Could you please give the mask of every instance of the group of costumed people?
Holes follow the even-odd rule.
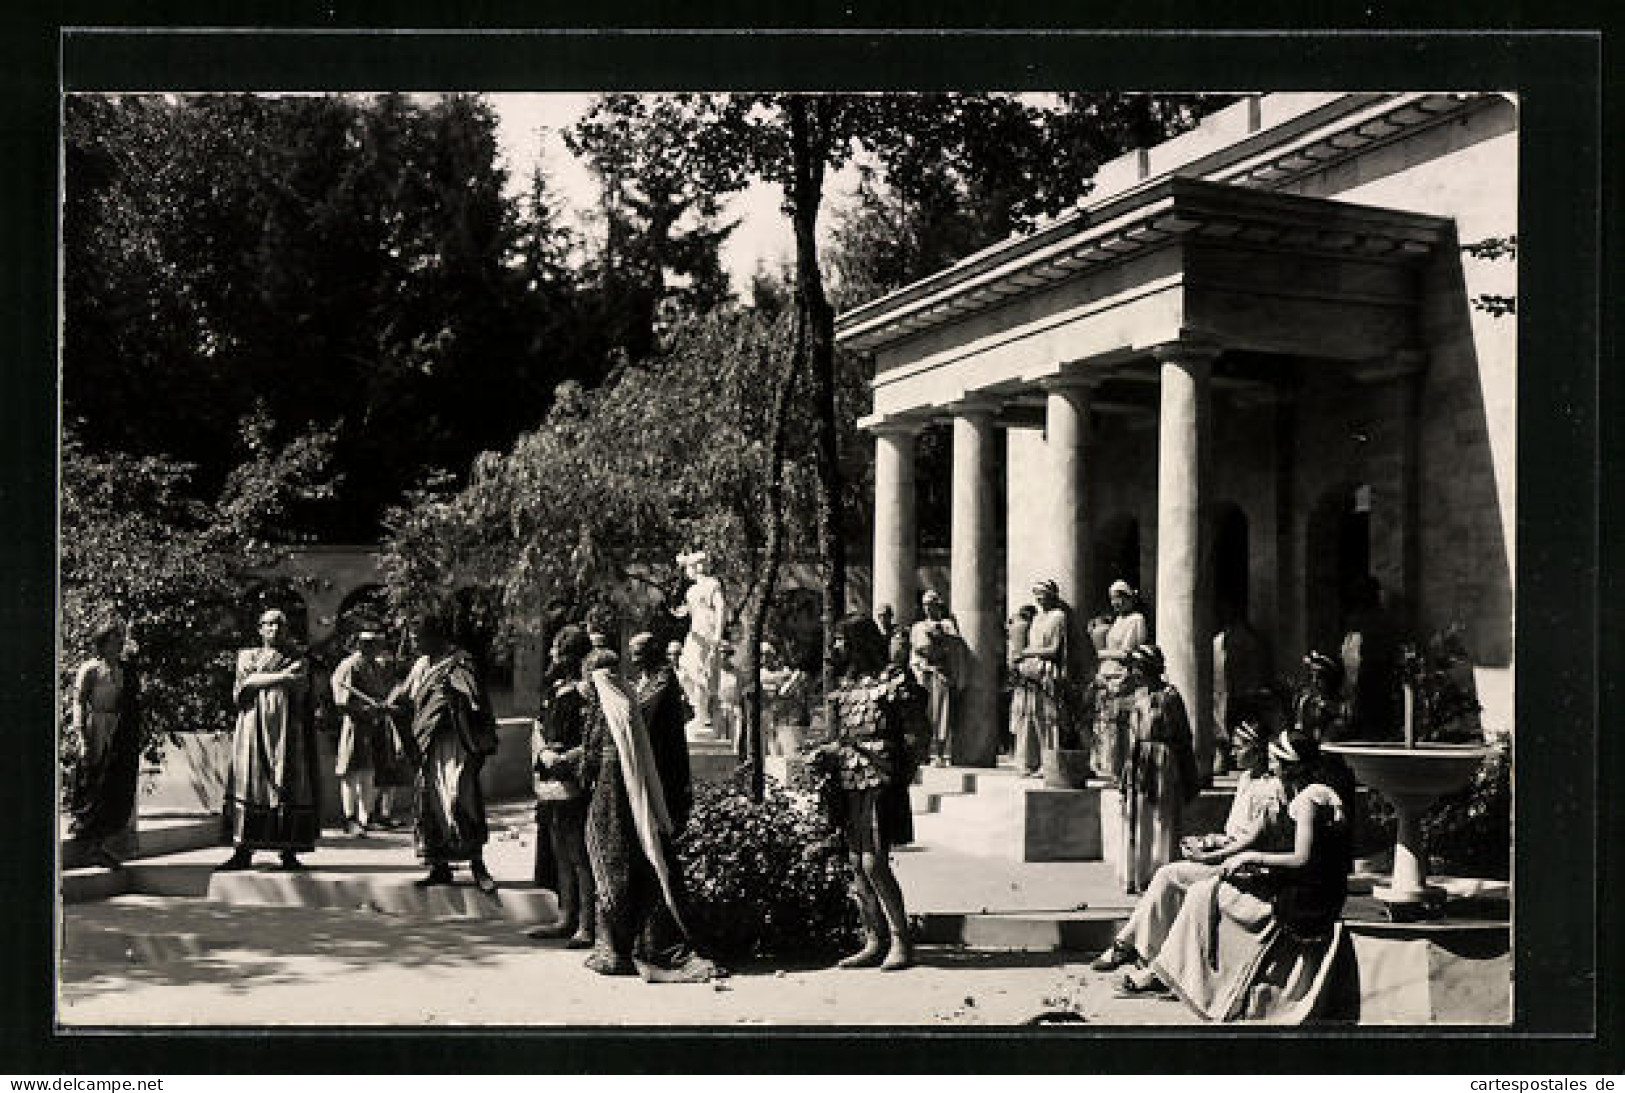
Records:
[[[560,919],[530,931],[537,939],[563,939],[567,948],[590,949],[585,966],[603,975],[639,974],[648,981],[700,982],[721,974],[721,969],[693,949],[684,920],[686,894],[674,844],[693,806],[685,727],[691,712],[665,650],[649,632],[636,635],[628,642],[629,679],[620,672],[620,656],[610,648],[613,620],[595,611],[584,628],[566,624],[554,635],[533,747],[538,827],[534,882],[559,893]]]
[[[479,776],[485,760],[497,750],[496,717],[474,656],[454,641],[449,620],[429,613],[415,623],[413,638],[419,655],[404,680],[393,686],[379,655],[382,634],[364,630],[359,649],[336,668],[330,685],[342,719],[336,762],[349,834],[365,834],[371,800],[382,782],[385,790],[411,776],[415,849],[429,871],[417,884],[426,887],[453,883],[452,866],[466,862],[479,889],[494,894],[497,886],[482,857],[489,830]],[[273,608],[259,618],[261,645],[238,652],[233,693],[236,715],[223,818],[234,852],[218,869],[229,872],[251,868],[257,851],[276,851],[285,870],[303,869],[299,854],[313,850],[320,832],[319,773],[310,666],[306,654],[295,645],[286,614]]]
[[[1152,996],[1170,991],[1206,1020],[1300,1023],[1325,1015],[1337,964],[1347,953],[1341,916],[1352,859],[1350,800],[1311,736],[1292,729],[1268,740],[1254,723],[1243,723],[1234,734],[1240,777],[1224,832],[1181,841],[1182,859],[1161,866],[1112,945],[1091,963],[1096,972],[1123,971],[1116,988],[1121,996]]]

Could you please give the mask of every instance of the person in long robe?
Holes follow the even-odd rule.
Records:
[[[420,655],[406,678],[389,697],[388,704],[411,718],[411,735],[416,762],[414,842],[417,856],[429,866],[427,875],[415,883],[421,887],[452,884],[454,863],[467,862],[478,889],[490,895],[498,888],[482,857],[490,833],[479,775],[485,761],[497,748],[495,714],[473,655],[452,642],[450,622],[432,614],[418,620],[414,637]]]
[[[539,939],[566,938],[566,948],[589,949],[595,938],[595,888],[585,843],[588,799],[578,777],[583,748],[589,686],[582,678],[581,667],[592,646],[581,627],[566,624],[556,632],[550,651],[550,663],[542,683],[542,699],[532,743],[534,786],[537,799],[537,845],[533,872],[536,885],[557,892],[560,915],[558,921],[531,929],[529,936]]]
[[[140,765],[139,676],[125,661],[125,632],[122,623],[114,622],[100,626],[92,636],[93,656],[79,666],[75,673],[70,727],[79,744],[79,759],[68,786],[68,809],[71,815],[70,834],[88,844],[88,857],[97,864],[116,869],[122,861],[110,844],[126,831],[134,809]]]
[[[1322,1015],[1337,966],[1347,959],[1347,940],[1341,919],[1352,855],[1349,814],[1341,797],[1321,776],[1319,745],[1309,736],[1287,732],[1269,745],[1272,764],[1291,798],[1287,811],[1293,833],[1290,851],[1247,850],[1225,860],[1220,875],[1194,885],[1147,973],[1136,977],[1133,990],[1143,993],[1167,987],[1205,1020],[1304,1024]]]
[[[962,667],[965,657],[963,638],[954,619],[948,615],[942,597],[934,590],[927,590],[920,601],[925,617],[914,623],[910,630],[911,670],[927,696],[927,713],[931,726],[931,760],[934,766],[946,766],[952,761],[954,734],[959,713],[957,696],[962,684]],[[865,638],[866,645],[874,644]]]
[[[595,944],[585,963],[589,969],[603,975],[641,974],[649,982],[701,982],[721,974],[716,965],[692,950],[682,912],[681,880],[671,842],[677,828],[637,697],[618,671],[619,658],[610,650],[598,650],[588,656],[583,670],[592,687],[580,778],[590,795],[586,842],[596,887],[598,917]]]
[[[1076,713],[1073,667],[1077,653],[1071,613],[1062,601],[1056,581],[1044,579],[1035,582],[1031,589],[1038,610],[1029,629],[1027,644],[1017,661],[1016,667],[1028,690],[1027,713],[1031,733],[1039,739],[1039,762],[1027,762],[1028,772],[1036,776],[1043,755],[1053,752],[1059,745],[1063,723]]]
[[[1100,671],[1108,677],[1123,675],[1127,670],[1130,656],[1134,650],[1151,641],[1149,626],[1137,593],[1126,581],[1120,579],[1113,582],[1107,591],[1113,615],[1098,653]]]
[[[373,819],[370,813],[378,792],[375,779],[377,768],[387,761],[393,745],[392,729],[385,716],[384,702],[393,686],[381,657],[383,633],[368,629],[357,634],[357,647],[335,667],[330,682],[334,703],[342,718],[335,752],[335,773],[338,777],[346,834],[365,837]]]
[[[914,959],[903,895],[889,860],[892,848],[913,838],[907,791],[915,770],[915,751],[909,738],[912,721],[923,720],[924,699],[905,671],[887,663],[887,651],[874,640],[875,630],[862,615],[848,615],[838,626],[832,650],[839,678],[829,698],[835,721],[833,738],[810,753],[808,760],[831,777],[835,815],[852,866],[853,890],[863,923],[866,942],[858,951],[839,960],[839,968],[879,967],[889,972],[911,967]]]
[[[1160,867],[1111,946],[1091,963],[1093,970],[1107,972],[1131,963],[1145,968],[1156,957],[1190,889],[1197,883],[1219,874],[1222,861],[1250,849],[1285,849],[1291,831],[1286,819],[1287,800],[1281,780],[1270,771],[1264,735],[1256,721],[1238,723],[1233,736],[1237,760],[1242,769],[1223,831],[1180,840],[1183,859]]]
[[[1043,736],[1035,708],[1037,686],[1023,675],[1021,666],[1029,643],[1031,628],[1038,611],[1033,604],[1025,604],[1007,621],[1006,642],[1006,663],[1010,692],[1008,720],[1016,765],[1024,776],[1038,776],[1043,760]]]
[[[1159,868],[1173,859],[1185,804],[1200,792],[1189,720],[1183,698],[1164,676],[1164,661],[1160,648],[1143,644],[1130,655],[1128,663],[1134,685],[1127,748],[1119,781],[1122,817],[1122,831],[1119,879],[1127,893],[1136,894],[1145,890]]]
[[[274,608],[260,616],[261,646],[238,651],[233,697],[237,710],[223,820],[236,851],[217,869],[231,871],[251,868],[253,852],[262,849],[279,850],[282,867],[291,870],[303,869],[297,853],[313,850],[319,831],[318,755],[311,712],[310,670],[304,653],[293,646],[287,616]]]

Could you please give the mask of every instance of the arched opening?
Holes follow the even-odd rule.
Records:
[[[1221,628],[1233,622],[1248,620],[1250,616],[1249,551],[1249,529],[1245,514],[1237,504],[1225,503],[1215,513],[1213,533],[1213,588],[1214,622]]]
[[[299,645],[308,645],[310,638],[309,612],[306,600],[290,578],[274,577],[248,585],[243,599],[241,623],[246,644],[255,645],[259,644],[258,625],[260,616],[267,610],[280,609],[287,616],[291,635]]]
[[[1371,489],[1367,484],[1342,485],[1324,493],[1311,510],[1305,540],[1305,595],[1306,631],[1311,647],[1329,651],[1337,649],[1351,617],[1362,608],[1375,579],[1371,571]]]
[[[1140,590],[1140,565],[1141,543],[1139,523],[1132,515],[1120,514],[1102,522],[1096,535],[1095,550],[1095,574],[1091,583],[1089,604],[1084,605],[1092,614],[1108,610],[1108,589],[1116,580],[1123,580],[1136,590]]]

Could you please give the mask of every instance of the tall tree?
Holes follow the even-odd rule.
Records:
[[[587,162],[599,180],[605,240],[596,267],[606,306],[601,318],[612,332],[612,342],[634,361],[650,354],[658,334],[681,314],[703,314],[730,298],[730,286],[720,259],[720,248],[737,224],[722,220],[721,201],[746,183],[744,155],[704,121],[716,106],[711,96],[610,94],[600,97],[584,117],[564,135],[568,148]]]

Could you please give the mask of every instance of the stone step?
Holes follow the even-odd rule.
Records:
[[[127,868],[115,870],[101,867],[80,867],[63,870],[61,877],[61,897],[65,904],[81,903],[105,899],[128,893],[133,890],[131,877]]]
[[[1091,954],[1107,947],[1128,917],[1126,912],[1114,910],[1093,911],[1085,910],[1059,912],[983,913],[950,913],[934,912],[916,916],[918,940],[926,944],[955,945],[978,950]]]
[[[233,906],[272,906],[361,910],[413,918],[463,918],[505,921],[523,925],[549,924],[559,918],[555,893],[528,885],[501,885],[495,895],[485,896],[462,874],[455,885],[420,888],[413,883],[422,874],[397,872],[366,874],[325,873],[316,870],[300,873],[257,871],[212,874],[207,881],[204,895],[213,902]]]
[[[159,857],[222,844],[222,829],[220,816],[197,815],[176,817],[142,815],[133,835],[119,848],[126,861]],[[64,869],[76,869],[93,864],[89,857],[90,846],[85,840],[69,837],[61,841],[61,861]]]
[[[70,955],[73,960],[152,965],[169,963],[205,955],[210,950],[207,941],[198,933],[137,930],[78,923],[71,920],[65,923],[63,934],[63,952]]]

